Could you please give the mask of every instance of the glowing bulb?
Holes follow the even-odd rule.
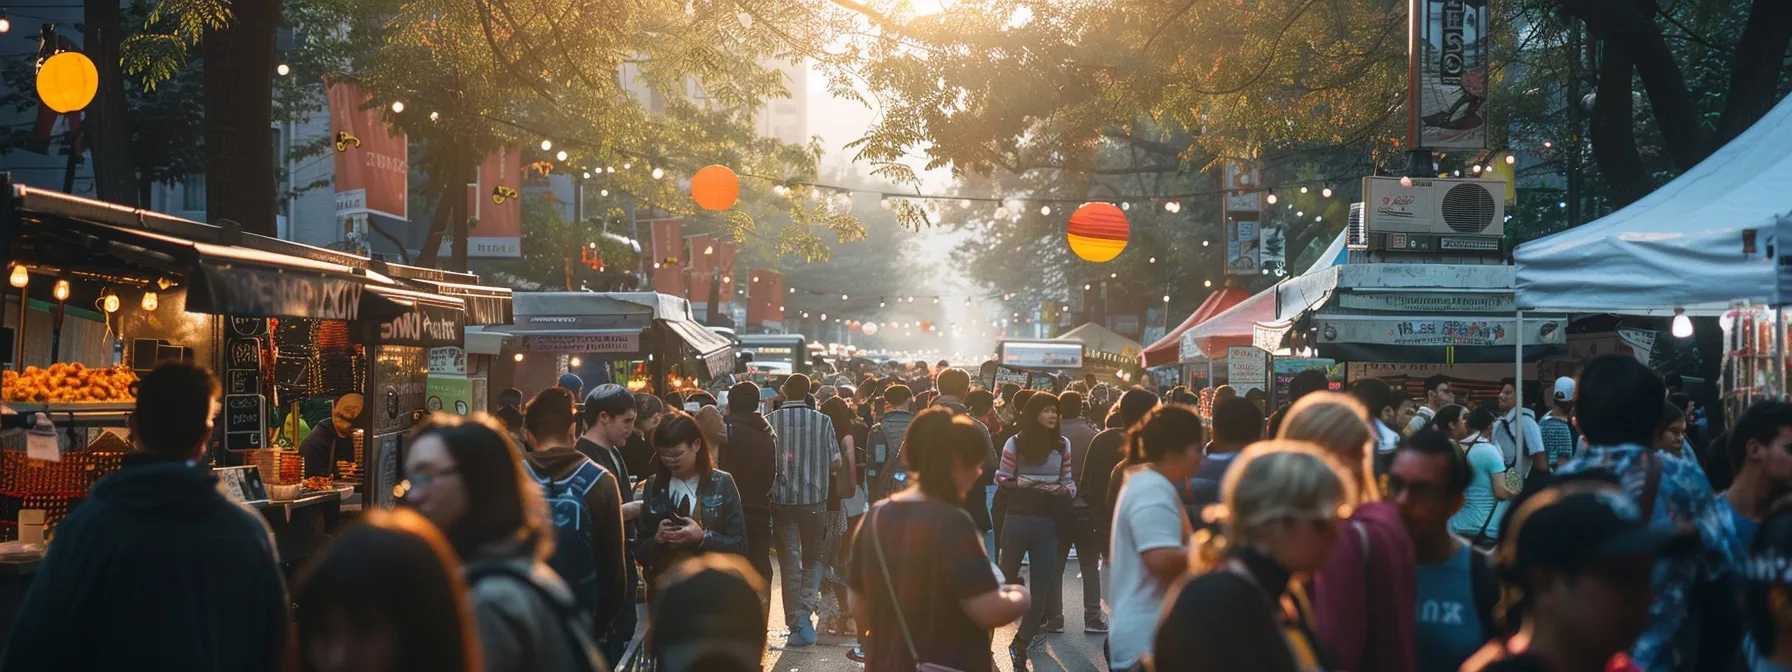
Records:
[[[932,302],[934,304],[938,304],[939,302],[939,297],[935,296],[937,297],[933,297]]]
[[[513,361],[518,362],[522,362],[524,359],[524,354],[519,352],[513,355]]]
[[[11,286],[15,288],[22,288],[26,287],[29,281],[29,276],[28,272],[23,264],[15,264],[12,268],[9,279]]]
[[[1120,206],[1123,211],[1130,211],[1130,203],[1126,202],[1121,202]]]
[[[844,301],[848,301],[850,297],[846,294],[842,294],[841,296],[841,300]]]
[[[1155,264],[1157,260],[1156,257],[1151,257],[1148,259],[1148,263]]]
[[[279,76],[285,76],[290,74],[290,68],[286,63],[282,63],[276,66],[276,71]]]
[[[553,144],[551,140],[544,139],[540,144],[542,151],[548,151],[552,150]]]
[[[1042,216],[1049,216],[1051,213],[1051,209],[1049,205],[1041,206],[1040,212]]]
[[[609,174],[613,174],[616,170],[614,166],[610,166],[605,168],[605,172]]]
[[[120,301],[116,294],[111,293],[107,293],[102,302],[103,310],[107,313],[116,313],[120,306]]]
[[[1300,189],[1300,193],[1305,194],[1309,193],[1309,191],[1308,187],[1304,186],[1303,185]]]
[[[1480,165],[1474,165],[1471,169],[1472,173],[1478,175],[1483,172],[1483,167]]]
[[[146,291],[143,295],[141,302],[142,309],[146,311],[155,311],[159,305],[159,299],[157,293],[153,291]]]
[[[1333,195],[1333,190],[1329,186],[1325,186],[1327,187],[1322,188],[1321,193],[1322,197],[1329,198]]]
[[[58,279],[53,288],[53,296],[59,301],[64,301],[70,296],[70,285],[66,279]]]
[[[429,120],[434,122],[439,120],[439,113],[435,112],[431,112],[429,115]]]
[[[729,276],[725,276],[721,279],[724,284],[732,284],[732,278]]]
[[[883,308],[887,306],[887,302],[880,300],[879,304],[879,308]]]
[[[1402,176],[1399,182],[1401,187],[1411,187],[1413,183],[1410,176]]]
[[[656,167],[651,172],[652,178],[657,180],[664,178],[664,170]]]
[[[1111,273],[1110,278],[1115,279],[1117,279],[1117,272],[1115,273]]]
[[[1504,157],[1505,164],[1510,165],[1514,165],[1516,162],[1516,156],[1512,154],[1509,154]]]
[[[1203,284],[1204,287],[1211,287],[1213,281],[1209,280],[1205,280]]]
[[[1671,332],[1676,338],[1687,338],[1692,336],[1694,332],[1694,328],[1691,319],[1680,309],[1676,309],[1676,314],[1672,321]]]
[[[1297,211],[1296,214],[1297,217],[1304,217],[1304,211]]]
[[[405,104],[401,101],[394,101],[391,106],[391,110],[395,113],[403,113],[405,109]]]
[[[1553,147],[1553,143],[1549,141],[1545,141],[1542,146],[1546,149],[1550,149]]]
[[[600,189],[600,197],[608,197],[610,192],[606,189]]]
[[[1170,298],[1172,298],[1168,295],[1164,295],[1162,300],[1166,303],[1170,302]]]
[[[3,12],[0,12],[0,33],[6,33],[10,31],[11,25],[10,20],[5,16]]]
[[[569,366],[574,367],[578,367],[582,366],[582,359],[577,356],[572,356],[569,360]]]
[[[759,283],[761,279],[757,276],[753,276],[752,278],[751,276],[751,282],[754,283]]]
[[[1268,194],[1266,198],[1266,202],[1271,205],[1276,204],[1279,200],[1272,190]]]
[[[1202,240],[1202,245],[1203,247],[1207,247],[1210,245],[1210,241],[1206,240]]]
[[[628,170],[632,168],[632,163],[626,162],[622,166],[624,170]],[[613,169],[610,171],[613,172]]]
[[[592,176],[591,175],[589,171],[586,171],[582,172],[582,179],[588,179]]]
[[[819,319],[824,322],[828,321],[828,318],[826,313],[821,313]]]
[[[1085,284],[1084,289],[1085,291],[1089,291],[1093,288],[1091,284]]]
[[[568,156],[567,152],[563,150],[556,153],[556,159],[563,162],[567,160]]]
[[[706,255],[710,255],[714,253],[714,249],[713,245],[705,247],[704,254]]]

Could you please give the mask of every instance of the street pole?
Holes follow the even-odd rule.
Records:
[[[1421,118],[1423,93],[1420,89],[1419,83],[1421,76],[1422,38],[1425,27],[1422,22],[1426,14],[1425,7],[1426,0],[1408,0],[1409,55],[1407,108],[1408,114],[1408,149],[1405,175],[1411,177],[1433,175],[1431,152],[1422,146]]]
[[[1580,179],[1581,129],[1580,87],[1583,70],[1581,27],[1578,20],[1564,12],[1569,25],[1571,58],[1567,88],[1567,116],[1569,125],[1567,141],[1562,149],[1566,155],[1566,221],[1569,227],[1578,225],[1581,221]]]

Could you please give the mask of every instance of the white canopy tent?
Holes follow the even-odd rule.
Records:
[[[1642,199],[1601,219],[1517,247],[1515,299],[1520,310],[1667,315],[1682,307],[1688,314],[1719,315],[1735,300],[1775,304],[1775,261],[1767,256],[1777,223],[1792,211],[1792,108],[1791,97],[1783,100],[1751,128],[1687,172]],[[1755,252],[1745,253],[1745,231],[1754,231]]]

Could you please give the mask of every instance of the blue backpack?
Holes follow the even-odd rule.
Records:
[[[567,583],[580,607],[588,613],[595,611],[599,600],[599,590],[594,547],[590,531],[594,520],[584,498],[606,472],[603,467],[587,460],[566,478],[557,481],[539,474],[525,462],[524,466],[530,478],[540,484],[552,515],[556,531],[556,548],[548,564]]]

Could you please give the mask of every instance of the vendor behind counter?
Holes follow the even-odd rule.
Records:
[[[354,461],[354,433],[355,425],[364,409],[364,396],[358,393],[349,393],[341,396],[332,404],[330,422],[326,425],[321,424],[310,432],[297,449],[303,459],[304,476],[308,478],[322,476],[334,479],[338,477],[337,465],[339,461]]]

